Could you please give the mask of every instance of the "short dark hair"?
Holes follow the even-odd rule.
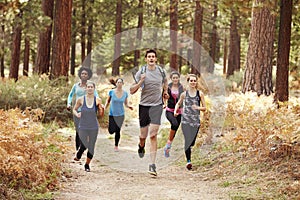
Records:
[[[148,49],[145,54],[145,59],[149,53],[154,53],[156,58],[157,56],[157,54],[155,50],[153,49]]]
[[[93,73],[91,69],[87,67],[81,67],[78,71],[78,77],[80,78],[82,71],[87,71],[89,78],[87,79],[90,79],[92,77]]]

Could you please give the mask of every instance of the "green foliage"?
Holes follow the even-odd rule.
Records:
[[[225,87],[227,91],[240,91],[241,87],[242,87],[244,72],[244,70],[239,70],[241,71],[235,71],[233,75],[229,76],[228,79],[225,79]]]
[[[34,75],[29,78],[22,77],[19,81],[7,80],[3,81],[0,85],[0,109],[19,108],[23,110],[26,108],[36,109],[38,108],[43,110],[44,114],[43,116],[40,116],[44,122],[49,122],[55,120],[63,123],[67,123],[66,119],[71,118],[71,113],[66,110],[66,105],[67,97],[72,85],[67,83],[66,80],[62,79],[55,80],[50,81],[47,76],[38,76]]]

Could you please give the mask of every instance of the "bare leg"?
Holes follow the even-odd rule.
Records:
[[[148,127],[150,126],[145,126],[147,127],[140,128],[140,136],[139,140],[140,138],[140,143],[139,143],[141,147],[144,147],[145,145],[145,141],[147,137],[148,133]]]
[[[157,134],[159,129],[159,125],[151,124],[150,125],[150,157],[152,164],[155,164],[156,159],[157,147]]]

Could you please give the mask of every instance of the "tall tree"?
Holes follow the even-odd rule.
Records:
[[[226,34],[224,34],[224,38],[223,49],[223,73],[225,76],[227,69],[227,61],[228,45],[227,38]]]
[[[273,49],[275,26],[275,17],[272,13],[275,7],[274,2],[262,0],[254,0],[252,11],[251,29],[250,34],[249,44],[247,56],[246,61],[246,67],[243,81],[242,92],[244,93],[248,91],[255,91],[259,97],[261,94],[269,95],[273,92],[272,75],[272,67]]]
[[[28,76],[29,70],[29,65],[30,49],[30,42],[28,37],[26,36],[25,35],[25,40],[24,44],[25,42],[24,55],[23,70],[23,76]]]
[[[175,70],[178,71],[177,51],[177,41],[178,33],[177,35],[178,29],[178,0],[170,0],[170,38],[171,44],[170,48],[171,52],[170,63],[170,67]]]
[[[214,71],[214,63],[216,62],[217,52],[217,21],[218,9],[218,5],[216,0],[214,0],[213,5],[213,9],[212,22],[213,24],[211,36],[210,53],[210,57],[211,57],[213,61],[214,62],[210,64],[208,70],[209,73],[213,73]]]
[[[292,15],[293,1],[291,0],[281,0],[280,7],[280,20],[279,35],[278,46],[277,61],[276,80],[275,101],[282,101],[280,102],[288,101],[288,95],[289,91],[288,86],[289,62],[290,47],[291,29]]]
[[[91,67],[92,49],[93,33],[94,18],[93,9],[94,0],[89,0],[89,4],[88,11],[89,15],[88,16],[88,22],[87,39],[87,52],[88,58],[86,64],[87,67]]]
[[[85,59],[86,55],[86,0],[81,0],[82,13],[81,14],[81,25],[80,29],[81,31],[80,30],[81,36],[81,62],[83,63]]]
[[[140,52],[141,51],[136,48],[139,47],[141,42],[142,36],[143,19],[143,0],[139,0],[138,9],[138,26],[137,26],[136,47],[134,51],[134,65],[135,67],[139,65]]]
[[[57,0],[55,3],[54,26],[53,38],[52,55],[52,61],[51,74],[50,78],[56,78],[60,76],[68,76],[69,60],[70,56],[71,30],[72,3],[72,0],[68,0],[60,1],[62,0]]]
[[[45,15],[46,16],[50,18],[51,20],[50,24],[46,26],[44,31],[39,34],[39,36],[37,48],[37,54],[35,62],[34,72],[36,72],[39,74],[47,73],[49,72],[50,62],[51,42],[52,25],[53,15],[54,0],[42,0],[42,9]]]
[[[239,71],[240,69],[240,36],[238,32],[238,22],[237,24],[238,17],[235,11],[232,8],[232,14],[230,24],[230,38],[229,51],[228,60],[227,77],[228,77],[234,74],[235,71]]]
[[[76,62],[75,63],[76,55],[76,9],[77,8],[73,7],[72,16],[72,20],[71,25],[72,23],[71,34],[71,59],[70,57],[71,61],[69,62],[71,62],[70,69],[70,74],[73,75],[75,74],[75,70]]]
[[[4,72],[4,66],[5,68],[4,64],[5,46],[3,41],[5,40],[5,26],[3,23],[1,26],[1,37],[2,41],[1,43],[0,58],[0,73],[2,78],[5,77]]]
[[[115,34],[114,53],[114,58],[113,62],[112,75],[115,76],[119,75],[119,68],[121,60],[120,55],[121,57],[121,40],[122,22],[122,0],[117,0],[116,11],[116,17],[115,30]]]
[[[200,74],[201,70],[200,68],[201,66],[201,54],[202,36],[202,29],[203,13],[203,9],[200,3],[200,0],[196,0],[196,6],[194,20],[194,33],[193,40],[194,38],[193,47],[192,64],[192,68],[191,73],[198,74]]]
[[[22,18],[22,11],[21,8],[15,19],[14,26],[12,45],[11,58],[10,70],[9,74],[9,78],[14,78],[12,79],[18,80],[18,75],[20,60],[20,50],[21,46],[22,28],[22,24],[21,26]]]

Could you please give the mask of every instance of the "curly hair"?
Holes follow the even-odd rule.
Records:
[[[88,78],[89,76],[88,80],[89,79],[92,77],[93,73],[91,69],[87,67],[81,67],[78,71],[78,77],[80,78],[82,71],[86,71],[88,74]]]

